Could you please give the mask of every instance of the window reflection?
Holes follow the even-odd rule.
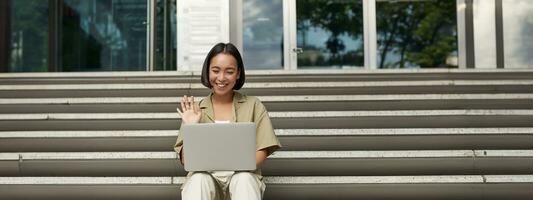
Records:
[[[177,52],[176,29],[176,0],[156,0],[156,34],[155,38],[156,42],[155,57],[155,63],[154,70],[176,70],[176,56]]]
[[[143,0],[65,0],[63,5],[62,32],[61,36],[62,44],[62,71],[103,71],[146,70],[146,38],[147,2]]]
[[[248,68],[257,69],[279,69],[283,67],[283,13],[282,0],[272,0],[268,1],[260,0],[245,0],[243,3],[243,49],[244,47],[243,55],[244,63]]]
[[[456,1],[442,0],[438,1],[434,0],[428,0],[424,1],[380,1],[376,2],[376,15],[378,46],[378,68],[409,68],[413,67],[430,68],[453,68],[458,66],[457,61],[457,37],[456,14]]]
[[[318,67],[325,68],[343,68],[360,67],[364,66],[363,22],[363,14],[362,1],[330,0],[297,0],[297,46],[303,51],[298,54],[298,68],[314,68]]]
[[[40,0],[18,0],[16,1],[10,1],[10,27],[8,27],[9,32],[6,34],[10,34],[9,41],[9,56],[8,61],[9,71],[14,72],[25,72],[48,71],[48,64],[47,60],[48,56],[48,2]],[[8,52],[0,52],[4,54]]]
[[[529,0],[507,0],[502,2],[503,10],[503,25],[504,47],[504,56],[505,68],[533,68],[533,45],[533,3]]]

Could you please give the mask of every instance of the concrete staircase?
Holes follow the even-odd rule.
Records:
[[[258,96],[268,108],[277,134],[285,148],[270,157],[262,167],[267,185],[265,200],[301,199],[533,199],[533,70],[384,70],[380,71],[300,71],[296,72],[272,71],[248,71],[243,93]],[[177,162],[172,147],[179,132],[180,118],[174,111],[184,93],[200,99],[210,92],[199,83],[199,74],[195,72],[111,72],[107,73],[54,73],[0,74],[0,199],[37,199],[41,200],[82,199],[147,199],[162,200],[179,199],[185,172]]]

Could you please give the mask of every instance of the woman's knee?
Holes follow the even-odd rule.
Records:
[[[190,176],[188,181],[193,182],[201,182],[199,183],[206,182],[213,182],[213,180],[211,176],[207,173],[201,172],[195,172]]]
[[[183,188],[183,192],[187,193],[192,192],[194,193],[204,191],[213,191],[216,189],[215,184],[215,182],[213,178],[210,174],[202,172],[196,172],[189,176],[189,177]]]
[[[197,172],[189,176],[189,177],[182,190],[182,199],[187,200],[207,199],[208,200],[216,199],[216,188],[214,179],[212,178],[210,174]]]
[[[252,173],[246,172],[240,172],[233,175],[231,179],[230,186],[230,193],[232,199],[240,199],[238,200],[244,199],[248,200],[255,199],[261,199],[265,188],[264,184],[257,175]]]
[[[250,172],[239,172],[235,173],[232,177],[232,179],[236,178],[237,179],[255,179],[254,174]]]
[[[231,183],[229,184],[238,184],[242,182],[247,183],[256,183],[260,182],[259,178],[255,177],[258,176],[254,174],[249,172],[239,172],[235,174],[234,174],[231,179]]]

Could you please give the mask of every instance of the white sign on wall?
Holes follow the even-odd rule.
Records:
[[[205,57],[213,45],[219,42],[229,42],[229,0],[177,0],[177,28],[178,48],[177,55],[178,65],[178,70],[183,71],[201,71]]]

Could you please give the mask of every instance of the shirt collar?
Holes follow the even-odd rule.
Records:
[[[213,94],[213,92],[211,92],[208,96],[201,100],[199,104],[200,110],[201,108],[211,122],[214,122],[214,111],[212,102],[211,98]],[[239,109],[241,105],[241,103],[245,102],[247,98],[246,95],[244,95],[238,92],[234,91],[233,102],[233,116],[231,122],[236,122],[236,118],[237,112]]]

